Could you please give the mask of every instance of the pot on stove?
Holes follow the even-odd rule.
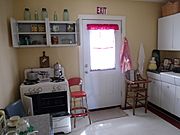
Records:
[[[38,72],[31,71],[27,73],[27,80],[31,81],[35,81],[38,80]]]

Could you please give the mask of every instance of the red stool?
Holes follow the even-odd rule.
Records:
[[[79,117],[83,117],[88,116],[90,125],[91,123],[90,114],[89,114],[87,102],[87,96],[86,92],[82,90],[82,79],[79,77],[74,77],[69,79],[68,80],[69,85],[71,100],[71,117],[74,118],[74,129],[76,126],[76,118]],[[76,106],[76,99],[78,99],[81,98],[81,106]],[[83,100],[85,99],[86,105],[85,107],[83,101]],[[73,86],[75,88],[76,88],[73,92],[72,90]],[[72,102],[74,103],[73,108],[72,106]],[[78,89],[77,91],[77,87],[78,85]]]

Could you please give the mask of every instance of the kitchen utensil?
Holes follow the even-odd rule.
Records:
[[[174,58],[173,61],[174,67],[179,67],[180,65],[180,59],[178,58]]]
[[[29,122],[28,121],[28,120],[21,118],[18,122],[16,126],[16,128],[18,132],[18,133],[28,131],[28,129],[30,126]]]
[[[31,81],[35,81],[38,80],[38,72],[31,71],[27,73],[27,80]]]
[[[54,77],[56,78],[60,78],[62,75],[62,66],[57,62],[54,66]]]
[[[45,55],[45,51],[43,51],[43,56],[42,56],[38,59],[40,59],[40,68],[45,68],[49,67],[49,56],[47,56]]]
[[[172,60],[168,58],[164,58],[163,63],[163,69],[166,70],[170,70],[171,68]]]
[[[18,133],[14,130],[10,131],[9,131],[4,135],[18,135]]]

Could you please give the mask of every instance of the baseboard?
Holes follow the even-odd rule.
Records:
[[[180,129],[180,118],[174,115],[159,107],[149,102],[148,103],[148,110],[152,112],[160,117],[166,121],[170,123],[179,129]]]
[[[121,105],[117,105],[117,106],[103,107],[104,108],[91,109],[88,111],[95,111],[108,109],[119,107],[121,108]]]

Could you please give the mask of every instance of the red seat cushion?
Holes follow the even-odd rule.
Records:
[[[73,91],[72,93],[71,91],[71,96],[72,98],[76,98],[85,97],[86,95],[87,94],[83,91]]]

